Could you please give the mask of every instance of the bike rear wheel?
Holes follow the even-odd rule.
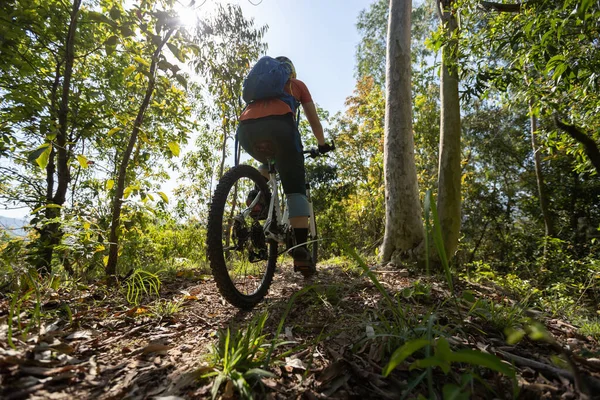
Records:
[[[276,267],[278,246],[276,242],[267,240],[264,234],[261,215],[254,212],[249,213],[246,202],[247,194],[257,187],[263,196],[263,207],[268,207],[270,195],[266,181],[259,171],[249,165],[239,165],[232,168],[221,178],[213,196],[208,218],[207,237],[207,249],[211,270],[221,295],[231,304],[241,309],[250,309],[262,300],[267,293],[272,281]]]
[[[307,248],[311,255],[313,263],[316,267],[318,260],[318,233],[316,223],[316,218],[313,210],[309,219],[308,240]]]

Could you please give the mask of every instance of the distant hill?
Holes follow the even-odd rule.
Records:
[[[22,219],[12,218],[0,216],[0,231],[6,231],[10,234],[17,236],[26,236],[26,232],[23,228],[28,222]]]

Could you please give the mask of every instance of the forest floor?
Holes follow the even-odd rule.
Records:
[[[45,292],[41,299],[41,331],[31,328],[27,334],[22,334],[35,306],[31,299],[21,304],[21,321],[14,324],[11,336],[14,348],[7,343],[10,299],[0,301],[0,398],[9,400],[24,399],[209,399],[215,377],[201,377],[212,371],[230,369],[230,378],[245,373],[243,364],[221,359],[213,351],[228,326],[232,332],[244,331],[248,325],[261,328],[256,316],[266,316],[266,323],[252,339],[259,344],[278,343],[266,368],[273,374],[254,381],[250,389],[255,398],[279,399],[300,398],[370,399],[431,398],[525,398],[593,398],[600,395],[600,347],[594,338],[580,334],[577,327],[566,321],[525,309],[518,300],[494,284],[480,284],[457,281],[453,298],[444,280],[413,276],[405,272],[372,270],[381,286],[357,270],[338,265],[322,267],[317,278],[308,282],[285,265],[278,271],[266,300],[250,312],[239,311],[222,300],[210,276],[191,273],[163,280],[159,300],[136,307],[127,306],[123,292],[111,292],[100,286],[80,286]],[[432,347],[405,349],[404,360],[385,378],[382,373],[394,350],[402,344],[427,337]],[[501,365],[517,373],[511,377],[488,358],[452,358],[447,355],[469,349],[497,357]],[[218,397],[224,399],[242,398],[233,381],[223,380]],[[233,341],[228,346],[243,353],[243,343]],[[436,355],[428,367],[422,360],[434,350]],[[516,336],[523,339],[513,344],[507,344],[507,336]],[[264,345],[254,358],[265,359]],[[533,314],[545,329],[530,322]],[[383,296],[382,287],[390,296]]]

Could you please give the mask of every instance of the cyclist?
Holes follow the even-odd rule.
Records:
[[[237,134],[240,145],[254,158],[263,163],[259,169],[268,180],[267,158],[255,149],[254,143],[267,141],[273,144],[275,166],[279,173],[287,201],[290,225],[293,229],[297,244],[306,243],[308,236],[308,227],[309,205],[306,195],[304,157],[302,151],[302,145],[294,115],[290,106],[278,98],[269,98],[255,101],[248,105],[240,116]],[[318,148],[321,154],[331,151],[331,146],[325,142],[323,129],[310,93],[306,85],[296,77],[295,67],[289,58],[281,56],[276,59],[289,65],[291,72],[290,78],[285,86],[286,93],[291,94],[301,104],[312,131],[318,143]],[[317,272],[310,253],[304,244],[292,250],[292,256],[294,260],[294,270],[302,272],[305,276]]]

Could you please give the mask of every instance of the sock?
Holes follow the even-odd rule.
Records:
[[[306,242],[308,238],[308,228],[294,228],[294,231],[296,239],[296,244],[300,244]]]

